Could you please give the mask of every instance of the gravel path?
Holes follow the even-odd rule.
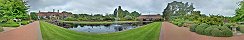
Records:
[[[0,40],[42,40],[40,29],[39,27],[40,25],[38,21],[36,21],[32,23],[24,26],[19,27],[19,28],[4,32],[0,32]]]
[[[183,27],[179,27],[175,25],[168,22],[163,22],[163,23],[160,36],[160,40],[244,40],[244,35],[237,36],[227,37],[216,37],[201,35],[197,34],[194,32],[192,32],[188,29],[190,28]]]

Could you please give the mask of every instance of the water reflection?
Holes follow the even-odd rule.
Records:
[[[70,23],[66,23],[58,22],[54,22],[52,23],[62,27],[72,30],[80,32],[84,32],[95,33],[107,33],[116,32],[120,31],[127,30],[131,29],[136,28],[139,26],[141,26],[149,23],[143,23],[142,25],[139,23],[130,23],[118,24],[121,26],[115,26],[115,24],[96,24],[98,25],[91,24],[87,25],[86,23],[86,25],[84,24],[80,25],[82,24]]]
[[[98,33],[106,33],[115,32],[119,31],[126,30],[138,27],[138,26],[129,25],[115,26],[111,25],[107,26],[103,25],[96,26],[98,25],[87,25],[83,26],[80,25],[76,26],[75,26],[71,28],[68,28],[68,29],[77,31],[81,32],[85,32]]]

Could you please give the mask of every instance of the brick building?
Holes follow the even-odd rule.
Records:
[[[159,15],[142,15],[137,18],[141,21],[155,21],[163,19],[162,18],[162,16],[158,14]]]
[[[63,19],[72,15],[72,13],[70,12],[62,11],[64,12],[59,12],[59,9],[56,13],[55,10],[52,11],[54,12],[44,12],[38,11],[40,12],[36,15],[38,15],[38,19]]]

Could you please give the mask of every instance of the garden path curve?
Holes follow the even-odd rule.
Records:
[[[171,23],[167,22],[163,22],[162,25],[163,23],[161,30],[162,33],[160,33],[160,40],[244,40],[244,35],[235,36],[229,37],[214,37],[210,36],[200,35],[190,31],[189,28],[183,27],[179,27]]]
[[[36,21],[34,22],[24,26],[22,26],[12,30],[4,32],[0,32],[0,40],[42,40],[42,35],[41,34],[39,21]]]

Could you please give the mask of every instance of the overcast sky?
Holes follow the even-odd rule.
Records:
[[[130,12],[135,11],[137,11],[145,15],[150,14],[162,14],[163,10],[167,5],[167,3],[174,1],[174,0],[27,0],[29,1],[28,3],[30,6],[30,11],[33,12],[44,11],[52,11],[52,9],[54,9],[62,11],[67,11],[71,12],[75,14],[79,14],[84,13],[89,14],[93,13],[94,14],[105,14],[107,13],[112,14],[115,8],[118,8],[118,6],[122,6],[122,9],[127,10]],[[195,8],[197,9],[194,9],[202,12],[202,14],[213,14],[218,15],[216,14],[227,16],[233,16],[235,12],[235,9],[238,8],[238,3],[242,0],[175,0],[176,1],[180,1],[185,3],[186,2],[193,3]]]

